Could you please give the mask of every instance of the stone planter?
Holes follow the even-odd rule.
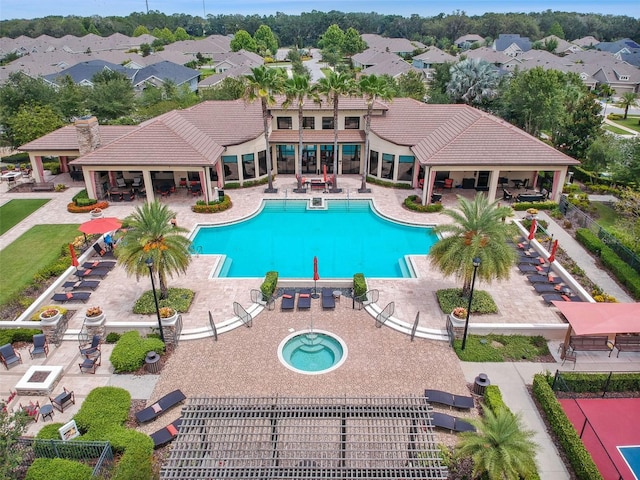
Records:
[[[43,317],[41,312],[39,316],[40,322],[44,325],[56,325],[62,317],[62,314],[58,311],[59,312],[55,315],[50,317]]]
[[[177,321],[178,317],[178,313],[176,311],[171,317],[163,318],[161,316],[161,324],[164,326],[170,326],[174,325]]]
[[[90,212],[91,219],[92,218],[102,218],[103,216],[103,212],[101,209],[97,209]]]
[[[94,316],[86,316],[85,314],[84,324],[90,326],[98,326],[105,322],[105,314],[103,311],[101,314]]]
[[[461,319],[453,315],[453,313],[449,313],[449,320],[450,318],[453,327],[456,328],[460,328],[464,327],[466,319]]]

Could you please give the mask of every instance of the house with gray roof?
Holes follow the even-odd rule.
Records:
[[[629,53],[634,50],[640,49],[640,45],[633,40],[629,38],[619,40],[612,42],[602,42],[598,43],[595,47],[597,50],[609,52],[613,54],[622,53]]]
[[[551,198],[557,200],[561,193],[568,167],[580,163],[496,116],[465,105],[432,105],[406,98],[395,98],[392,103],[374,102],[371,123],[369,162],[364,161],[364,124],[368,106],[363,98],[342,97],[339,103],[338,126],[338,170],[333,172],[333,106],[328,103],[305,102],[303,124],[298,124],[297,105],[283,106],[286,97],[280,95],[270,109],[272,119],[266,140],[260,103],[240,100],[204,102],[186,109],[169,112],[135,126],[101,126],[94,117],[84,118],[19,147],[29,154],[37,183],[44,181],[42,163],[44,156],[59,156],[63,171],[70,168],[82,169],[88,194],[92,199],[108,196],[116,178],[142,178],[143,184],[138,193],[153,202],[158,185],[177,184],[183,179],[200,184],[205,200],[213,199],[215,190],[230,182],[243,184],[261,179],[267,175],[266,148],[270,151],[273,172],[279,179],[287,175],[317,176],[325,172],[338,175],[367,175],[387,181],[422,188],[422,203],[428,203],[439,179],[448,178],[455,187],[485,191],[490,201],[502,195],[499,181],[528,178],[534,186],[539,171],[552,172]],[[302,170],[299,169],[297,142],[301,128],[303,133]]]
[[[596,38],[592,36],[586,36],[581,38],[573,40],[571,43],[575,44],[583,49],[587,49],[594,48],[600,41]]]
[[[58,85],[63,78],[70,77],[76,85],[93,87],[93,77],[97,74],[106,71],[111,71],[121,73],[131,80],[133,79],[135,72],[122,66],[101,60],[91,60],[76,64],[57,73],[43,76],[44,80],[53,85]]]
[[[434,46],[430,46],[422,53],[412,58],[412,65],[416,68],[426,70],[433,70],[436,65],[447,63],[455,63],[459,60],[453,56]]]
[[[518,34],[500,34],[498,38],[493,43],[493,49],[496,51],[501,52],[509,56],[515,56],[524,52],[531,50],[532,43],[528,37],[522,37]]]
[[[178,87],[187,85],[189,90],[193,92],[197,90],[200,72],[168,61],[162,61],[135,71],[132,81],[135,91],[140,92],[149,86],[160,87],[170,81]]]
[[[579,46],[569,42],[554,35],[550,35],[539,40],[539,42],[543,45],[550,41],[555,41],[557,44],[557,46],[552,53],[554,53],[557,55],[562,55],[572,53],[583,50]]]
[[[385,37],[375,34],[362,34],[361,38],[366,42],[368,47],[376,50],[390,52],[405,57],[411,55],[415,50],[427,48],[426,46],[420,42],[410,40],[403,38],[391,38]]]

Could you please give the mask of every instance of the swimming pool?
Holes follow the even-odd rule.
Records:
[[[415,226],[393,222],[383,218],[374,212],[369,201],[328,200],[326,210],[308,209],[309,201],[265,200],[261,212],[250,218],[233,224],[218,226],[201,226],[197,228],[192,243],[194,251],[203,254],[226,254],[225,262],[218,275],[222,277],[263,277],[267,271],[276,270],[281,278],[313,278],[313,257],[317,255],[320,278],[351,278],[356,272],[375,278],[395,278],[412,277],[411,270],[406,264],[405,255],[426,255],[437,238],[431,227]]]

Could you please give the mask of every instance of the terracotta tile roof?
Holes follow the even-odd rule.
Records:
[[[367,108],[366,101],[360,97],[355,97],[341,96],[338,103],[338,107],[339,111],[350,110],[357,110],[364,114]],[[328,102],[325,96],[320,96],[321,102],[317,103],[310,99],[306,100],[304,104],[304,108],[305,112],[320,111],[333,112],[333,104]],[[285,96],[280,95],[275,97],[276,103],[270,107],[273,112],[278,111],[280,114],[283,110],[293,115],[297,115],[297,102],[294,100],[287,110],[282,109],[282,104],[287,100]],[[385,110],[388,108],[384,103],[377,101],[374,106],[374,110]]]
[[[321,143],[328,144],[333,144],[334,138],[334,134],[333,130],[304,130],[303,135],[303,143],[319,144]],[[297,144],[299,140],[298,130],[273,130],[269,139],[271,143],[288,144]],[[338,143],[343,144],[362,143],[366,139],[363,130],[338,130]]]
[[[18,150],[31,151],[61,151],[78,150],[78,145],[76,129],[75,125],[68,125],[46,135],[21,146]],[[101,145],[104,146],[111,143],[117,139],[139,128],[138,126],[120,126],[100,125],[100,129]]]

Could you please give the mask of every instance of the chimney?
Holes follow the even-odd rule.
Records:
[[[80,157],[95,150],[101,146],[99,123],[95,116],[85,116],[76,119],[75,124],[78,142]]]

